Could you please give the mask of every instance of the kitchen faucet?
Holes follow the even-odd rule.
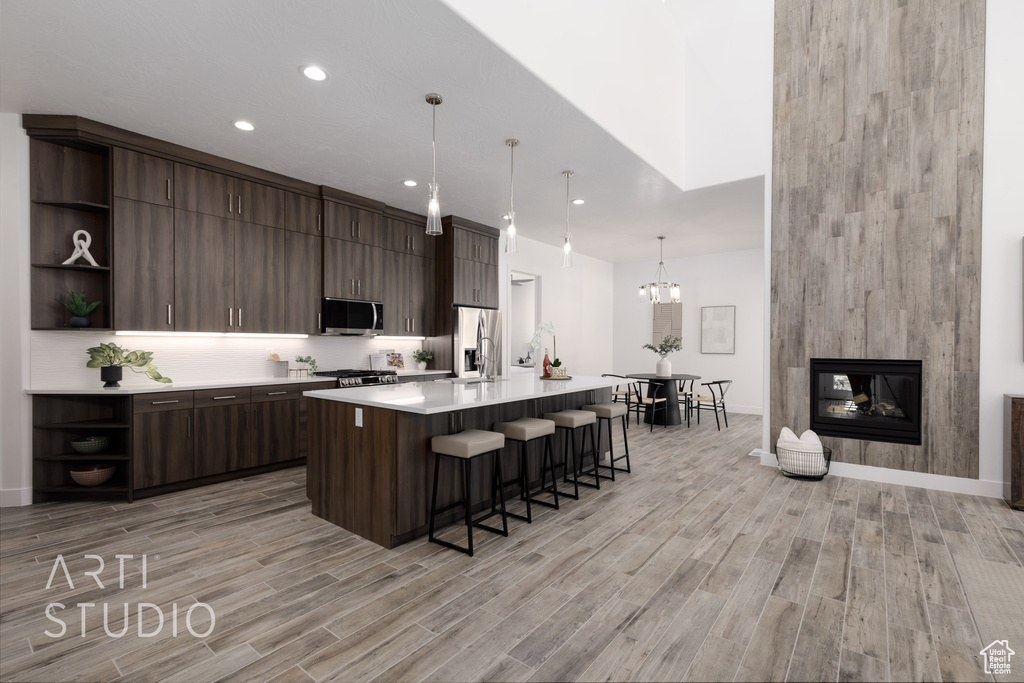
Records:
[[[487,379],[493,381],[496,379],[497,369],[496,363],[493,357],[490,357],[482,353],[483,347],[483,341],[489,341],[492,346],[492,353],[496,346],[494,340],[486,336],[482,336],[478,338],[478,345],[477,358],[482,358],[485,362],[482,366],[486,369],[489,364],[490,372],[485,375],[481,370],[481,363],[477,360],[477,368],[479,373]]]

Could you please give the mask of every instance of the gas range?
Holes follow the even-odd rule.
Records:
[[[320,371],[313,374],[318,376],[338,378],[338,387],[343,388],[374,385],[399,383],[396,371],[388,370],[335,370],[333,371]]]

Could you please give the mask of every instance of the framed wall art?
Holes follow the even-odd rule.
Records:
[[[735,354],[735,306],[701,307],[701,354]]]

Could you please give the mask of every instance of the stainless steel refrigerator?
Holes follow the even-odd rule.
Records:
[[[491,377],[503,375],[502,350],[502,326],[501,311],[497,310],[466,307],[457,307],[457,318],[454,339],[454,369],[459,377]]]

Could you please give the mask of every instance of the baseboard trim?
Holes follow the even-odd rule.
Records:
[[[32,488],[21,488],[19,489],[0,489],[0,507],[17,507],[32,505]]]
[[[759,406],[750,406],[734,405],[727,402],[727,410],[729,415],[733,413],[740,414],[756,415],[760,416],[763,415],[763,409]]]
[[[927,473],[915,472],[847,463],[832,462],[828,474],[849,478],[923,488],[1002,499],[1004,486],[1002,481],[972,479]],[[773,467],[778,465],[776,455],[756,448],[760,456],[762,465]]]

